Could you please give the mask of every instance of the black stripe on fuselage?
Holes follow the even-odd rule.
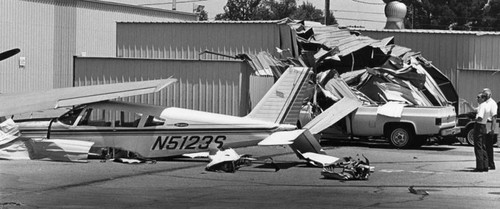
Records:
[[[174,129],[168,128],[155,129],[147,128],[122,128],[114,129],[110,128],[100,129],[51,129],[51,133],[64,133],[68,132],[77,133],[84,133],[82,132],[90,133],[94,133],[98,132],[103,133],[109,133],[124,132],[128,133],[135,132],[167,132],[171,133],[188,132],[192,133],[194,132],[215,133],[219,133],[223,132],[228,133],[236,133],[243,132],[241,133],[252,132],[272,132],[276,131],[277,127],[273,127],[271,128],[172,128]],[[34,132],[47,131],[47,129],[24,129],[20,132],[25,133]]]

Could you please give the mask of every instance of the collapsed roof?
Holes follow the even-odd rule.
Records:
[[[330,26],[319,26],[307,27],[303,23],[291,22],[289,24],[296,34],[295,44],[291,44],[297,46],[300,57],[296,58],[290,57],[283,59],[278,59],[266,52],[251,56],[246,56],[246,59],[255,70],[257,75],[268,75],[278,77],[285,70],[287,65],[293,65],[307,67],[312,67],[317,76],[316,83],[335,96],[346,96],[336,94],[334,88],[329,88],[332,82],[339,82],[335,77],[336,73],[348,85],[353,94],[367,104],[383,104],[391,101],[395,101],[417,106],[444,106],[452,103],[458,111],[458,95],[450,80],[418,52],[414,52],[409,48],[394,44],[394,36],[379,40],[364,36],[357,32]]]

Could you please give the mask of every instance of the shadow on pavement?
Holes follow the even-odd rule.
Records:
[[[366,147],[370,148],[385,149],[397,149],[393,147],[387,142],[383,141],[372,141],[354,140],[350,141],[344,140],[327,140],[329,141],[324,140],[326,141],[321,141],[321,145],[324,147],[332,147],[351,146]],[[418,148],[411,148],[406,150],[416,150],[439,151],[447,151],[455,149],[453,146],[465,146],[457,143],[452,145],[441,145],[434,143],[430,143]]]

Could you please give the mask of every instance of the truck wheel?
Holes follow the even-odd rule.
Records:
[[[468,144],[472,146],[474,146],[474,131],[473,126],[470,126],[466,128],[465,133],[465,138]]]
[[[415,140],[415,136],[413,132],[410,128],[401,126],[403,127],[393,127],[389,133],[389,140],[391,145],[397,148],[409,148],[413,146]]]

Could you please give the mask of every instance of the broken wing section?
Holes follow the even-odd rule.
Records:
[[[359,100],[350,98],[349,97],[345,97],[331,106],[322,113],[317,116],[303,127],[307,129],[313,134],[317,134],[334,124],[341,119],[345,117],[349,114],[353,112],[363,104]]]
[[[21,137],[17,140],[0,146],[0,159],[15,160],[23,159],[40,160],[45,160],[69,162],[87,162],[89,150],[94,143],[92,142],[75,140],[53,139],[30,139]]]
[[[175,82],[177,79],[164,79],[160,80],[156,80],[136,82],[119,83],[111,84],[87,86],[54,89],[40,92],[34,92],[18,94],[4,94],[0,95],[0,116],[12,115],[29,112],[76,105],[101,101],[143,94],[153,93],[158,91]]]

